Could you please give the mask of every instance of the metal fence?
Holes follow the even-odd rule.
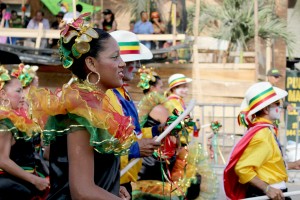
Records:
[[[217,140],[220,150],[224,157],[226,162],[233,147],[239,140],[245,132],[246,128],[238,125],[237,121],[237,117],[239,113],[240,109],[240,104],[197,104],[193,112],[194,118],[199,119],[202,126],[203,125],[208,124],[214,121],[218,121],[223,125],[219,132]],[[288,111],[284,110],[284,118],[280,124],[279,131],[280,135],[279,135],[282,146],[283,151],[285,156],[288,161],[292,161],[300,159],[300,144],[298,144],[299,140],[299,133],[300,129],[298,121],[300,120],[300,107],[296,107],[294,111],[293,115],[288,115]],[[203,145],[207,146],[206,150],[209,155],[210,153],[211,142],[209,138],[213,133],[211,129],[208,127],[201,129],[200,136],[199,136],[201,141]],[[288,122],[297,124],[297,126],[294,125],[295,140],[294,142],[288,141],[288,138],[286,137],[287,131],[288,125],[287,127]],[[211,159],[211,163],[214,165],[218,165],[223,166],[224,164],[223,160],[220,158],[217,159],[219,160]]]

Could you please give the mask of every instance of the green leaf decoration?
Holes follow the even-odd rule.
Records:
[[[88,30],[84,33],[86,34],[93,38],[99,38],[99,34],[92,28],[91,28],[87,29]]]
[[[89,43],[85,42],[78,42],[80,43],[76,43],[75,47],[77,51],[81,54],[85,54],[85,53],[89,52],[90,48],[90,47]]]
[[[68,32],[63,38],[63,42],[65,43],[69,43],[70,41],[73,37],[78,36],[78,32],[74,30],[72,30]]]
[[[82,34],[80,37],[76,38],[76,41],[81,42],[90,42],[92,40],[92,36],[91,38],[90,36],[86,34]]]
[[[64,69],[65,68],[69,68],[73,63],[73,58],[72,58],[69,56],[65,57],[64,57],[62,61]]]
[[[73,45],[71,50],[73,55],[76,59],[80,58],[82,54],[79,52],[78,51],[76,47],[77,45],[77,43],[73,44]]]

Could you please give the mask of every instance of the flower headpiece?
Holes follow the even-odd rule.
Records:
[[[13,76],[19,79],[20,80],[23,87],[27,87],[33,80],[36,75],[36,71],[38,70],[38,66],[35,66],[25,65],[22,63],[20,63],[18,69],[14,69],[11,74]]]
[[[5,81],[7,81],[11,80],[10,76],[7,69],[2,65],[1,67],[0,65],[0,89],[2,89],[5,83]]]
[[[138,87],[139,87],[144,90],[150,88],[150,86],[149,82],[152,81],[156,81],[155,75],[156,77],[157,75],[157,73],[152,70],[154,69],[150,68],[146,68],[144,65],[143,67],[138,70],[138,71],[140,74],[140,81],[137,86]]]
[[[60,44],[59,51],[61,60],[64,68],[68,68],[72,65],[74,61],[70,54],[72,54],[74,58],[78,59],[82,56],[81,55],[86,53],[90,51],[90,46],[89,42],[94,38],[99,38],[99,34],[95,31],[90,23],[89,24],[90,18],[90,13],[84,13],[72,22],[67,24],[60,34],[60,38],[59,43]],[[74,43],[71,48],[72,49],[68,49],[62,44],[65,43],[69,43],[76,35],[76,38]]]

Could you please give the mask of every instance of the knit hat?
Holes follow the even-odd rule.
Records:
[[[110,35],[118,42],[120,49],[120,55],[124,62],[128,62],[140,60],[147,60],[152,59],[153,55],[151,51],[144,45],[139,41],[137,35],[129,31],[119,30],[117,31],[111,32]]]
[[[179,85],[187,83],[189,83],[193,80],[191,78],[187,78],[185,75],[181,74],[174,74],[170,76],[168,80],[169,88],[170,89]]]
[[[241,111],[238,117],[238,120],[239,124],[242,124],[247,127],[251,124],[252,116],[254,114],[271,104],[287,96],[287,92],[286,91],[276,87],[274,87],[268,82],[260,82],[251,86],[247,91],[244,99],[241,105]]]

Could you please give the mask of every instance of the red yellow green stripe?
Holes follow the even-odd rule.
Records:
[[[184,77],[180,77],[182,78],[178,78],[172,81],[169,85],[170,88],[173,87],[173,86],[178,84],[179,83],[186,83],[186,78]]]
[[[270,88],[260,93],[254,97],[249,101],[249,110],[251,110],[255,108],[256,107],[269,99],[274,96],[276,96],[276,94],[273,88],[274,87],[270,87]]]
[[[120,53],[121,55],[128,54],[140,54],[140,46],[139,42],[119,42],[118,44],[120,48]]]

